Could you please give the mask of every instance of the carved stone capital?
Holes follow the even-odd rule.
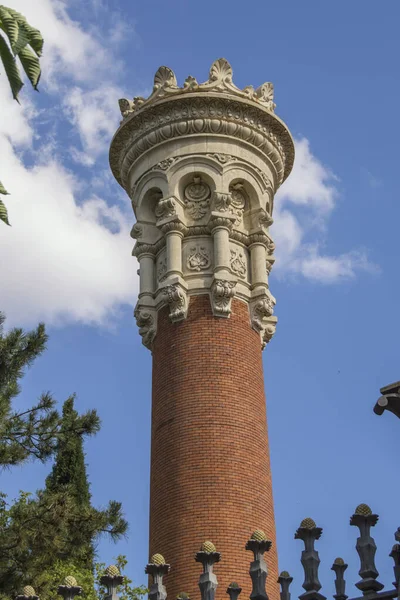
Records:
[[[170,311],[169,315],[172,322],[177,322],[187,318],[188,302],[187,291],[179,281],[168,285],[162,288],[163,295],[169,307]]]
[[[214,316],[228,318],[231,313],[231,307],[232,299],[235,294],[236,282],[223,279],[219,279],[215,278],[211,287],[211,303]]]
[[[234,219],[233,217],[221,215],[217,213],[211,213],[210,218],[208,223],[209,229],[211,232],[218,228],[224,228],[230,231],[232,230]]]
[[[132,255],[138,258],[139,259],[142,255],[147,254],[155,255],[157,251],[157,246],[154,244],[146,244],[137,242],[134,247],[133,252],[132,250]]]
[[[182,237],[186,235],[188,230],[186,226],[181,222],[178,220],[172,220],[160,226],[160,228],[164,235],[169,234],[167,233],[174,232],[179,233],[183,236]]]
[[[258,233],[254,233],[249,236],[250,246],[253,244],[261,244],[267,247],[270,241],[270,238],[263,232],[256,232]]]
[[[157,332],[157,311],[153,308],[141,305],[138,303],[135,308],[134,315],[137,325],[139,329],[139,333],[142,338],[142,342],[144,346],[151,350],[153,342]]]

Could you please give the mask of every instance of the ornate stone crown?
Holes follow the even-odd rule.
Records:
[[[155,76],[153,93],[147,98],[122,99],[119,103],[123,119],[111,143],[110,163],[114,176],[129,194],[137,220],[130,233],[136,242],[133,252],[140,262],[140,290],[135,316],[145,345],[151,348],[156,335],[158,310],[168,304],[170,319],[175,322],[186,318],[191,295],[205,294],[209,296],[214,317],[230,318],[233,297],[248,304],[251,327],[260,335],[263,346],[273,337],[277,318],[273,314],[275,300],[269,291],[268,276],[274,262],[274,244],[269,232],[272,219],[274,194],[291,170],[294,158],[294,144],[286,125],[274,114],[273,85],[267,82],[256,89],[249,85],[241,91],[232,81],[232,67],[222,58],[212,64],[208,81],[199,84],[194,77],[188,77],[182,87],[178,86],[173,70],[160,66]]]

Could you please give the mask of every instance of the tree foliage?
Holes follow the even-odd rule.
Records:
[[[45,461],[56,451],[58,441],[73,432],[81,436],[93,434],[99,430],[100,424],[96,411],[92,410],[74,419],[68,430],[62,427],[62,419],[55,407],[55,401],[48,392],[42,394],[38,401],[30,408],[23,410],[16,410],[13,403],[20,392],[20,382],[25,371],[33,362],[45,350],[48,337],[45,331],[45,326],[41,324],[34,330],[26,332],[19,328],[14,328],[6,334],[3,325],[5,318],[0,312],[0,468],[23,463],[33,458]],[[73,402],[74,395],[68,400]]]
[[[148,593],[148,589],[144,586],[134,586],[132,580],[128,578],[124,572],[127,565],[127,560],[124,555],[120,555],[115,558],[115,566],[117,566],[120,572],[123,577],[123,581],[122,585],[118,587],[117,592],[119,596],[120,600],[140,600],[144,595]],[[101,576],[104,575],[106,567],[106,563],[96,563],[95,568],[95,578],[96,586],[99,597],[103,597],[108,593],[105,587],[101,585],[100,580]]]
[[[105,510],[99,510],[92,507],[83,510],[77,506],[66,488],[61,492],[50,494],[40,490],[35,496],[22,492],[17,500],[9,505],[4,494],[0,500],[0,589],[5,594],[10,596],[27,584],[32,584],[40,595],[47,589],[48,581],[59,563],[73,566],[80,571],[79,580],[92,581],[93,569],[87,566],[87,547],[103,534],[108,534],[115,540],[126,532],[127,525],[121,514],[121,504],[112,501]]]
[[[41,75],[41,71],[39,59],[42,53],[43,45],[43,39],[39,30],[31,26],[27,21],[25,17],[13,9],[0,4],[0,58],[12,92],[13,98],[19,102],[19,94],[24,84],[21,75],[20,65],[21,66],[32,86],[36,91]],[[9,225],[8,215],[6,207],[0,197],[0,220]],[[0,195],[4,195],[8,194],[3,184],[0,181]]]

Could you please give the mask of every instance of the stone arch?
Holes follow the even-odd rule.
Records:
[[[205,183],[210,187],[211,193],[219,187],[222,180],[222,168],[213,160],[203,156],[190,156],[181,160],[176,164],[172,166],[168,175],[169,183],[171,194],[183,200],[185,187],[192,181],[194,176],[200,176]]]
[[[242,181],[247,194],[249,198],[252,209],[258,208],[262,208],[270,213],[272,209],[271,202],[271,197],[273,197],[272,183],[269,180],[266,174],[262,174],[259,170],[249,165],[244,165],[237,162],[232,164],[227,165],[224,170],[224,187],[230,189],[233,184],[238,181]]]
[[[158,186],[152,185],[149,181],[149,185],[145,191],[141,194],[140,199],[137,206],[135,211],[137,220],[146,223],[155,224],[156,220],[155,211],[157,205],[159,201],[163,196],[162,190]]]

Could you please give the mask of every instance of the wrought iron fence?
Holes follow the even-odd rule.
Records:
[[[394,578],[393,587],[384,591],[384,584],[378,580],[379,574],[375,564],[376,545],[370,530],[376,525],[378,518],[366,504],[360,504],[350,519],[350,525],[358,528],[360,534],[355,545],[360,560],[359,581],[355,584],[362,594],[349,600],[400,600],[400,527],[394,535],[396,541],[389,555],[394,561]],[[322,530],[311,518],[306,518],[301,523],[295,534],[295,538],[300,540],[305,544],[300,558],[304,572],[303,593],[299,596],[299,600],[327,600],[321,592],[321,585],[318,572],[320,561],[315,545],[322,535]],[[265,557],[271,547],[271,543],[261,530],[256,530],[246,544],[245,548],[253,553],[249,571],[252,587],[250,600],[267,600],[266,583],[268,572]],[[203,571],[200,576],[199,581],[201,600],[214,600],[218,584],[216,575],[213,570],[215,564],[221,560],[221,555],[211,542],[204,542],[195,556],[195,560],[202,565]],[[145,568],[145,573],[151,576],[152,580],[148,596],[150,600],[167,600],[167,590],[162,579],[171,569],[161,554],[154,554]],[[118,589],[123,580],[117,567],[109,566],[101,579],[101,584],[107,588],[106,600],[118,600]],[[348,600],[344,575],[348,566],[342,558],[336,558],[331,568],[335,574],[335,589],[334,600]],[[67,577],[64,582],[58,589],[58,593],[65,600],[72,600],[83,592],[74,577]],[[293,580],[287,571],[282,571],[278,579],[281,600],[291,600],[290,586]],[[242,590],[238,582],[231,582],[226,591],[230,600],[237,600]],[[21,594],[15,600],[39,600],[32,586],[26,586]],[[177,596],[177,600],[190,600],[188,594],[182,592]]]

